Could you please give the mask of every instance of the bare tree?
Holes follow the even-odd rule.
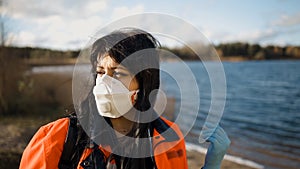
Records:
[[[0,65],[2,66],[3,61],[3,57],[4,53],[3,48],[5,44],[4,27],[4,14],[3,0],[0,0],[0,7],[1,11],[0,18],[0,31],[1,35],[0,39],[1,40],[0,55]],[[2,77],[0,82],[0,114],[2,114],[1,112],[5,112],[7,109],[7,105],[4,96],[3,89],[4,85],[3,76],[5,76],[3,70],[0,71],[0,76]]]
[[[8,22],[9,20],[7,14],[7,10],[5,6],[6,5],[6,1],[4,0],[0,0],[0,35],[1,33],[0,40],[0,44],[1,46],[5,46],[9,44],[9,31],[12,31],[10,30],[9,30],[8,26]]]
[[[0,34],[1,32],[0,39],[0,115],[8,114],[13,112],[17,107],[17,97],[19,93],[18,90],[18,84],[22,78],[23,64],[17,53],[11,48],[6,47],[9,43],[9,34],[12,30],[7,26],[8,22],[8,17],[7,12],[5,6],[6,0],[0,0]]]

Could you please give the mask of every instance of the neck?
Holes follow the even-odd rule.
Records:
[[[124,135],[128,134],[131,130],[133,126],[134,122],[133,122],[122,116],[118,118],[111,118],[110,120],[114,129],[118,132]]]

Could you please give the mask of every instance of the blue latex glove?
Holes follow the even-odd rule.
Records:
[[[220,169],[221,163],[228,148],[230,144],[230,141],[225,131],[218,125],[215,130],[212,134],[207,140],[207,142],[210,142],[205,159],[205,163],[203,169]]]

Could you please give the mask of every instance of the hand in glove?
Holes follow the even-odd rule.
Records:
[[[228,148],[230,144],[230,141],[225,131],[218,125],[215,130],[212,134],[207,140],[207,142],[210,142],[205,159],[205,163],[203,169],[219,169],[221,165],[221,163]]]

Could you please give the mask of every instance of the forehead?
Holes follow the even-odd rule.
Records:
[[[120,65],[112,59],[109,55],[107,55],[105,56],[99,57],[97,61],[97,66],[106,67],[116,67]]]
[[[97,67],[102,68],[112,68],[110,69],[114,68],[113,69],[119,68],[118,69],[128,70],[125,67],[118,63],[114,61],[114,59],[108,55],[105,56],[101,57],[100,57],[97,62]]]

